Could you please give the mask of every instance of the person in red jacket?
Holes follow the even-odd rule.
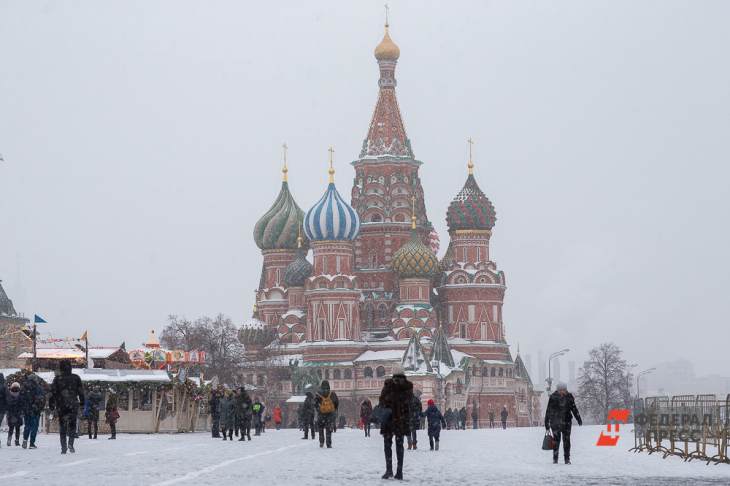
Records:
[[[274,407],[273,412],[273,418],[275,425],[276,430],[280,430],[282,421],[282,412],[281,408],[278,405]]]

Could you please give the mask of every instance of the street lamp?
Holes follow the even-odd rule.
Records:
[[[637,376],[637,385],[636,383],[637,389],[637,398],[640,398],[640,378],[644,375],[648,374],[656,370],[655,369],[654,367],[640,372]]]
[[[630,370],[638,366],[637,362],[632,364],[630,364],[626,367],[629,369],[626,376],[627,380],[627,391],[630,397],[630,387],[631,389],[630,379],[631,377]]]
[[[551,367],[551,362],[553,359],[563,355],[570,351],[567,347],[565,349],[552,353],[549,357],[548,361],[549,375],[546,380],[547,384],[547,390],[550,394],[552,386]]]

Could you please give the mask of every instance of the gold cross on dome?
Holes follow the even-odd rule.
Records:
[[[332,183],[334,182],[334,175],[335,171],[333,165],[333,155],[335,151],[334,150],[332,146],[330,146],[328,150],[329,154],[329,182]]]
[[[472,153],[474,142],[473,140],[470,136],[467,141],[469,145],[469,160],[468,164],[469,174],[473,174],[473,170],[474,166],[473,161],[473,151]]]
[[[288,177],[287,176],[288,171],[287,164],[287,156],[288,146],[285,141],[282,145],[283,153],[283,169],[282,167],[283,179],[285,181],[287,181]]]
[[[388,27],[389,25],[389,5],[387,4],[384,5],[385,11],[385,26]]]

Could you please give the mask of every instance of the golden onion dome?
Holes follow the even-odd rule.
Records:
[[[410,240],[405,244],[393,255],[392,266],[400,278],[431,278],[439,269],[439,262],[433,251],[421,241],[414,229]]]
[[[400,55],[400,48],[394,43],[389,34],[388,24],[385,24],[385,33],[383,39],[376,47],[374,52],[375,58],[379,61],[397,61]]]

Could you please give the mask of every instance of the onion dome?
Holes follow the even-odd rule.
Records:
[[[360,221],[356,212],[339,194],[334,183],[334,172],[332,157],[333,151],[330,147],[329,185],[324,195],[306,214],[304,218],[304,231],[308,239],[312,241],[339,240],[354,240],[359,231]]]
[[[280,192],[270,209],[259,219],[254,228],[254,239],[258,247],[262,250],[287,249],[297,249],[297,238],[304,214],[295,201],[289,190],[287,178],[287,168],[284,164],[283,173],[283,180]]]
[[[284,277],[285,284],[289,287],[300,287],[304,286],[306,280],[312,275],[313,267],[311,263],[306,258],[306,251],[300,248],[297,253],[296,258],[287,266]],[[301,242],[301,237],[299,239]]]
[[[379,61],[397,61],[400,55],[399,47],[394,43],[389,35],[389,26],[386,22],[384,36],[382,40],[376,47],[374,52],[375,58]]]
[[[480,189],[473,175],[473,169],[474,165],[471,159],[471,147],[468,167],[469,171],[468,177],[463,187],[450,204],[447,213],[446,221],[450,231],[461,230],[491,230],[496,222],[496,212],[492,203]],[[469,139],[470,147],[473,142]]]
[[[406,243],[393,255],[392,266],[401,279],[406,278],[431,278],[439,269],[439,264],[438,259],[434,252],[426,245],[422,241],[419,237],[415,229],[415,224],[416,218],[412,215],[412,224],[411,239]]]
[[[271,343],[276,337],[276,333],[274,329],[267,327],[265,323],[257,318],[258,314],[256,306],[254,306],[254,311],[252,317],[246,320],[243,324],[238,333],[239,341],[247,347],[262,347]]]

